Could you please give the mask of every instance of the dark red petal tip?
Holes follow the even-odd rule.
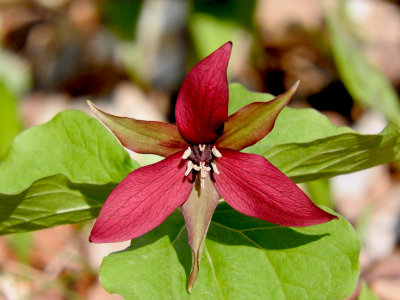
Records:
[[[188,197],[192,189],[193,184],[184,175],[186,167],[181,158],[183,152],[181,151],[166,158],[158,163],[140,168],[132,172],[115,188],[106,201],[92,230],[89,240],[96,243],[115,242],[129,240],[140,236],[151,230],[163,222],[176,208],[184,203]]]
[[[220,174],[214,176],[216,189],[228,204],[241,213],[283,226],[298,227],[304,227],[324,223],[338,217],[324,211],[319,208],[307,197],[302,190],[285,175],[270,163],[263,157],[255,154],[247,154],[225,149],[219,149],[222,154],[222,158],[217,158],[217,166]]]
[[[216,140],[222,132],[222,127],[228,116],[228,105],[229,95],[227,77],[227,68],[232,48],[232,42],[227,42],[211,54],[198,63],[189,73],[185,79],[180,90],[176,104],[175,114],[177,126],[180,133],[184,139],[193,144],[205,144],[210,143]]]

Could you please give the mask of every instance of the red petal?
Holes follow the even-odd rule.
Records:
[[[185,170],[185,161],[181,159],[182,151],[166,158],[158,163],[140,168],[131,173],[115,188],[106,201],[91,232],[90,241],[99,243],[104,242],[114,242],[132,239],[142,235],[156,227],[164,221],[176,208],[184,203],[188,197],[192,189],[193,183],[190,182],[189,178],[184,176]]]
[[[222,155],[222,158],[217,159],[217,165],[220,175],[214,174],[215,186],[219,193],[229,205],[243,214],[283,226],[300,227],[314,225],[326,222],[338,218],[326,212],[317,207],[304,193],[301,189],[286,176],[264,158],[261,156],[253,154],[247,154],[225,149],[219,149]]]
[[[205,144],[210,143],[216,140],[222,132],[222,127],[228,116],[228,103],[229,93],[226,73],[232,47],[232,43],[228,42],[197,64],[189,73],[185,79],[180,90],[176,104],[175,114],[177,126],[180,133],[187,141],[193,144]]]

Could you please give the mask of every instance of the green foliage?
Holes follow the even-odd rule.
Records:
[[[135,30],[138,18],[139,18],[140,10],[143,1],[141,0],[130,1],[126,0],[110,0],[108,1],[103,1],[99,4],[100,6],[100,11],[104,19],[104,22],[118,35],[124,39],[133,40],[135,36]]]
[[[226,42],[231,40],[235,45],[239,44],[244,34],[249,35],[253,27],[253,15],[256,2],[255,0],[244,1],[240,0],[217,1],[213,0],[204,0],[200,1],[193,1],[193,12],[189,19],[189,28],[196,52],[200,58],[205,57]],[[234,48],[233,57],[236,50]]]
[[[333,201],[330,186],[330,181],[327,179],[322,179],[320,180],[316,180],[307,182],[306,184],[306,188],[311,199],[315,204],[320,205],[326,206],[330,208],[333,208]]]
[[[368,285],[364,282],[363,281],[361,291],[358,300],[379,300],[379,298],[369,289]]]
[[[342,218],[320,225],[304,228],[286,228],[245,216],[235,211],[224,203],[217,208],[209,229],[203,253],[200,274],[190,296],[185,289],[191,264],[191,255],[183,217],[176,211],[160,226],[144,236],[133,241],[130,247],[123,251],[111,254],[103,260],[100,272],[101,283],[111,293],[118,293],[126,299],[300,299],[343,299],[351,293],[356,283],[359,271],[358,258],[360,247],[355,232],[346,220]]]
[[[7,88],[5,84],[0,80],[0,160],[3,158],[14,137],[17,135],[20,130],[20,126],[19,121],[17,115],[16,99]]]
[[[334,59],[341,79],[352,96],[354,100],[367,107],[369,107],[381,112],[386,116],[387,120],[400,127],[400,101],[394,88],[384,75],[375,67],[369,62],[363,51],[361,42],[353,33],[352,28],[344,16],[333,10],[326,10],[325,14],[332,46]]]
[[[34,182],[30,187],[15,195],[0,194],[0,234],[5,234],[22,232],[42,229],[64,224],[69,224],[76,223],[97,217],[98,214],[107,196],[116,185],[116,183],[103,185],[75,183],[72,182],[62,175],[54,175]]]
[[[7,236],[6,241],[9,245],[19,262],[27,264],[29,264],[31,259],[31,250],[34,245],[34,241],[33,236],[31,232],[24,232],[26,233],[15,234]]]
[[[393,126],[388,126],[380,134],[372,135],[361,135],[346,127],[336,127],[323,115],[312,109],[297,109],[285,108],[277,118],[274,129],[262,140],[256,144],[245,149],[246,152],[263,155],[283,172],[296,182],[303,182],[331,177],[364,169],[383,164],[400,160],[400,131]],[[249,103],[262,100],[262,94],[248,91],[239,85],[230,85],[230,111],[234,111],[238,108]]]
[[[207,14],[217,19],[229,22],[234,22],[243,27],[250,29],[252,29],[253,25],[253,14],[256,3],[256,0],[227,0],[223,1],[207,0],[203,0],[199,1],[193,1],[194,11],[197,13]]]
[[[110,192],[136,165],[114,137],[95,119],[82,112],[76,111],[67,111],[57,115],[54,119],[47,123],[27,130],[15,138],[5,159],[0,164],[0,233],[2,234],[34,230],[69,223],[74,223],[96,217],[104,200]]]
[[[189,27],[191,32],[191,36],[193,40],[196,52],[200,58],[203,58],[214,51],[223,44],[229,41],[233,41],[236,44],[238,44],[235,37],[237,33],[240,28],[236,23],[231,21],[221,20],[213,16],[206,14],[200,13],[196,13],[191,16],[189,23]]]
[[[264,156],[295,182],[302,182],[330,177],[353,172],[369,168],[378,165],[400,160],[400,133],[396,128],[389,126],[379,134],[375,135],[364,135],[353,133],[341,134],[304,143],[291,143],[275,145],[266,149]]]

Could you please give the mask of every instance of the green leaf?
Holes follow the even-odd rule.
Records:
[[[273,95],[265,93],[253,92],[248,90],[242,85],[238,83],[233,83],[229,85],[229,103],[228,110],[229,116],[236,112],[243,107],[250,104],[254,102],[266,102],[271,100],[275,98]]]
[[[200,58],[204,58],[226,42],[231,41],[235,44],[238,44],[238,39],[237,34],[241,27],[237,23],[230,21],[222,20],[210,15],[202,13],[194,13],[189,20],[189,27],[196,52]]]
[[[327,179],[322,179],[320,180],[316,180],[307,182],[306,184],[306,188],[311,199],[315,204],[320,205],[326,206],[330,208],[333,208],[333,202],[330,185],[330,181]]]
[[[395,127],[389,126],[379,134],[375,135],[363,135],[355,133],[347,133],[314,140],[306,143],[291,143],[276,145],[266,149],[264,156],[295,182],[302,182],[330,177],[353,172],[379,165],[400,160],[400,133]]]
[[[115,138],[108,130],[95,119],[80,111],[65,111],[57,115],[49,122],[29,129],[23,132],[15,138],[5,159],[0,164],[0,192],[7,194],[17,194],[27,188],[35,181],[42,178],[58,174],[63,174],[74,183],[101,184],[106,184],[111,182],[118,183],[133,169],[134,165],[127,152],[123,149]]]
[[[233,22],[246,28],[250,30],[254,29],[253,28],[254,12],[256,5],[256,0],[248,0],[244,1],[240,0],[226,0],[222,1],[206,0],[200,1],[194,1],[193,3],[194,11],[197,13],[201,13],[207,15],[212,16],[216,19],[226,21]],[[206,43],[207,39],[204,39]]]
[[[16,195],[12,195],[0,194],[0,234],[6,234],[37,230],[64,224],[72,224],[96,218],[105,200],[116,184],[109,184],[101,185],[91,184],[73,183],[62,175],[55,175],[37,181],[31,185],[31,187]]]
[[[361,291],[358,300],[379,300],[379,298],[369,289],[368,285],[364,282],[363,281]]]
[[[0,80],[0,160],[3,158],[14,137],[17,135],[20,130],[20,126],[19,121],[17,115],[16,100],[13,95],[9,92],[4,83]]]
[[[294,109],[286,107],[279,115],[275,123],[274,129],[263,139],[256,144],[243,150],[245,152],[263,155],[278,168],[296,182],[303,182],[325,178],[369,168],[378,165],[400,160],[400,131],[393,126],[389,126],[379,134],[373,135],[366,135],[358,134],[350,128],[334,126],[324,115],[312,109]],[[242,106],[252,102],[262,100],[263,94],[251,92],[237,84],[230,84],[230,112],[234,111]]]
[[[400,101],[395,90],[384,74],[369,62],[363,51],[361,41],[352,33],[352,29],[348,20],[346,21],[343,15],[334,10],[325,9],[325,15],[332,44],[333,55],[340,77],[353,98],[361,104],[381,112],[386,116],[387,120],[395,124],[400,128]]]
[[[62,224],[74,223],[96,217],[102,204],[112,189],[137,165],[124,150],[112,134],[95,119],[80,111],[66,111],[59,114],[52,120],[47,123],[27,130],[15,138],[5,159],[0,164],[0,233],[2,234],[34,230]]]
[[[118,293],[126,299],[257,299],[343,299],[353,291],[359,274],[358,258],[360,247],[356,234],[347,221],[342,218],[325,224],[304,228],[286,228],[242,215],[223,203],[217,209],[211,222],[203,252],[200,273],[190,296],[187,292],[186,287],[191,265],[191,255],[183,218],[179,212],[175,212],[159,227],[140,238],[132,241],[131,246],[123,251],[111,254],[104,259],[100,271],[100,279],[103,286],[111,293]]]

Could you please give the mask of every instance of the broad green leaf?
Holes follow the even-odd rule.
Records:
[[[222,20],[210,15],[202,13],[194,13],[189,20],[189,27],[194,44],[196,52],[200,58],[204,58],[228,41],[232,41],[234,44],[238,44],[238,40],[235,37],[240,29],[240,26],[235,22],[228,20]]]
[[[400,101],[395,90],[384,74],[371,64],[363,52],[361,43],[353,33],[348,20],[346,21],[344,16],[338,13],[335,9],[331,10],[325,9],[325,14],[332,46],[334,59],[340,76],[343,82],[353,98],[361,104],[381,112],[385,115],[388,121],[392,122],[400,127]]]
[[[99,184],[118,183],[133,169],[134,165],[127,152],[123,149],[115,138],[100,122],[81,111],[65,111],[57,115],[49,122],[29,129],[23,132],[15,138],[4,161],[0,162],[0,193],[9,194],[17,194],[28,188],[33,182],[42,178],[58,174],[62,174],[75,183]]]
[[[311,199],[315,204],[320,205],[326,206],[330,208],[333,208],[333,201],[330,187],[330,183],[329,179],[322,179],[320,180],[316,180],[307,182],[306,184],[306,188]]]
[[[10,195],[0,194],[0,234],[6,234],[36,230],[55,226],[63,224],[69,224],[76,223],[94,218],[98,215],[99,211],[105,200],[116,184],[107,184],[103,185],[76,183],[71,182],[64,175],[55,175],[36,181],[31,187],[16,195]]]
[[[0,80],[0,160],[3,158],[14,137],[17,135],[20,130],[20,126],[19,121],[17,115],[17,110],[16,99],[6,87],[4,83]]]
[[[52,120],[45,124],[27,130],[16,137],[4,161],[0,162],[0,234],[30,231],[63,224],[80,222],[96,217],[105,199],[111,191],[136,165],[108,130],[95,119],[82,112],[76,111],[66,111],[59,114]]]
[[[347,127],[336,127],[322,114],[312,109],[299,109],[285,108],[279,115],[275,123],[274,129],[263,139],[256,144],[243,150],[245,152],[263,155],[272,163],[297,183],[325,178],[369,168],[378,165],[400,160],[400,131],[393,126],[389,126],[379,134],[373,135],[365,135],[359,134]],[[230,111],[234,111],[242,106],[255,101],[262,101],[263,94],[251,92],[237,84],[230,84]]]
[[[315,140],[305,143],[291,143],[276,145],[266,149],[264,156],[295,182],[302,182],[319,179],[326,178],[357,171],[383,164],[400,160],[400,133],[395,127],[389,126],[379,134],[375,135],[364,135],[353,133],[346,133]]]
[[[203,252],[200,273],[190,296],[187,291],[186,287],[191,265],[191,255],[183,218],[179,212],[175,212],[159,227],[142,237],[132,241],[131,246],[123,251],[111,254],[104,259],[100,271],[100,281],[107,291],[122,295],[126,300],[135,299],[314,299],[344,299],[353,291],[359,274],[358,258],[360,246],[353,228],[342,218],[325,224],[303,228],[286,228],[242,215],[223,203],[217,209],[211,222]]]
[[[365,282],[363,282],[360,294],[358,298],[358,300],[379,300],[379,298],[373,293]]]

